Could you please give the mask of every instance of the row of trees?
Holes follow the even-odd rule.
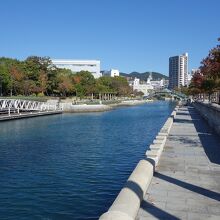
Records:
[[[220,91],[220,45],[218,45],[211,50],[206,58],[202,60],[201,65],[198,71],[193,75],[191,83],[189,87],[189,94],[195,95],[198,94],[205,93],[209,95],[209,100],[212,93]],[[220,94],[218,102],[220,103]],[[218,40],[220,43],[220,38]]]
[[[126,96],[131,94],[132,90],[129,86],[127,80],[123,77],[114,77],[114,78],[106,76],[100,77],[99,79],[95,79],[92,74],[86,71],[82,71],[74,74],[71,70],[58,68],[53,65],[49,57],[42,57],[32,56],[23,61],[20,61],[15,59],[0,57],[0,94],[6,96],[11,95],[23,95],[27,96],[31,95],[44,96],[74,96],[83,97],[91,94],[108,93],[113,93],[119,96]]]

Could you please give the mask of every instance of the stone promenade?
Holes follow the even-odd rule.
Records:
[[[202,220],[213,219],[220,220],[220,138],[212,132],[206,123],[196,111],[193,107],[181,107],[178,111],[166,142],[165,147],[150,186],[145,196],[138,213],[137,220],[166,219],[170,220],[175,219]]]

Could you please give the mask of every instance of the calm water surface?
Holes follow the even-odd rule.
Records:
[[[174,107],[174,103],[166,102],[156,102],[127,108],[119,108],[110,112],[82,114],[67,114],[41,117],[5,122],[0,122],[0,219],[59,219],[63,220],[70,219],[79,220],[90,219],[96,219],[109,208],[115,198],[139,160],[144,157],[144,154],[148,146],[152,141]]]

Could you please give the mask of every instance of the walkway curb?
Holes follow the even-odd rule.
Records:
[[[139,161],[139,162],[129,178],[127,182],[119,194],[110,208],[108,212],[104,213],[100,218],[100,220],[107,220],[111,219],[118,220],[134,220],[137,214],[140,207],[141,202],[144,196],[151,181],[153,174],[154,166],[151,161],[146,159],[147,160],[143,160]]]
[[[109,210],[100,217],[99,220],[135,220],[142,201],[143,197],[146,193],[152,179],[155,168],[158,163],[164,147],[167,137],[169,134],[178,107],[176,107],[167,120],[154,140],[145,154],[147,159],[143,160],[140,160],[136,167],[127,181],[127,182],[120,192],[115,200]]]

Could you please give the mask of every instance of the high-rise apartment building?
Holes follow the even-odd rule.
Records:
[[[174,89],[175,87],[179,88],[182,86],[187,86],[188,84],[188,53],[184,53],[184,54],[178,56],[170,57],[169,60],[169,87],[170,89]]]

